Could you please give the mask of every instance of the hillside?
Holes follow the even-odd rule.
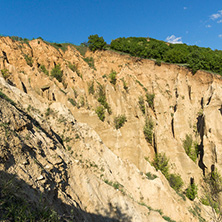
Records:
[[[222,113],[222,80],[220,75],[215,75],[199,70],[194,74],[185,67],[163,63],[159,66],[154,61],[120,54],[112,51],[87,51],[84,56],[72,45],[63,50],[39,39],[26,42],[13,40],[8,37],[0,37],[0,67],[1,71],[0,84],[1,121],[0,178],[1,191],[0,219],[11,219],[17,214],[14,203],[25,205],[20,211],[25,218],[37,220],[39,212],[47,211],[44,215],[52,221],[209,221],[219,218],[220,204],[220,196],[222,165],[221,155]],[[157,159],[164,154],[168,159],[168,171],[155,170],[160,164]],[[198,189],[195,198],[186,191],[193,179]],[[212,193],[212,186],[218,188],[218,193]],[[180,176],[184,185],[177,187]],[[35,215],[27,216],[28,209],[35,213]],[[14,197],[6,199],[9,194]],[[215,180],[211,180],[213,174]]]

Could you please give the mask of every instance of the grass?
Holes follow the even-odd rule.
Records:
[[[94,61],[93,57],[87,57],[82,59],[89,65],[90,69],[91,68],[95,70],[96,70],[94,63]]]
[[[59,221],[60,219],[57,213],[48,207],[42,202],[41,197],[38,197],[39,201],[37,204],[31,201],[24,198],[24,192],[21,186],[21,182],[19,183],[15,176],[7,176],[2,174],[0,180],[0,221],[47,221],[52,222]]]

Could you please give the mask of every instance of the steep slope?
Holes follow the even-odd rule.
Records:
[[[152,61],[135,58],[109,51],[87,52],[84,58],[74,47],[69,47],[65,52],[57,49],[39,39],[31,41],[27,44],[19,42],[13,42],[9,37],[1,37],[0,42],[0,47],[2,54],[0,65],[4,78],[0,79],[0,90],[15,102],[11,104],[6,99],[1,99],[1,170],[10,174],[15,174],[26,183],[46,197],[48,204],[54,208],[59,215],[66,215],[67,219],[71,217],[71,208],[74,209],[74,220],[101,221],[117,220],[128,221],[162,221],[168,217],[176,221],[198,221],[202,216],[208,220],[212,217],[210,208],[201,204],[197,198],[193,202],[188,199],[183,200],[170,186],[168,182],[161,172],[154,169],[146,159],[152,160],[156,153],[165,153],[170,159],[170,172],[179,174],[184,182],[183,191],[189,186],[192,177],[198,186],[198,197],[203,196],[203,176],[208,174],[213,163],[221,172],[221,162],[220,158],[221,146],[221,78],[199,70],[194,76],[185,68],[175,65],[163,64],[159,67]],[[186,135],[190,135],[201,151],[195,163],[186,153],[183,146]],[[151,119],[154,125],[152,143],[147,142],[143,131],[146,119]],[[42,70],[43,65],[49,72],[59,63],[63,72],[62,83]],[[119,129],[115,129],[114,118],[119,115],[125,115],[127,122]],[[101,121],[95,112],[98,106],[104,106],[104,96],[106,103],[105,120]],[[153,105],[145,101],[148,94],[155,94]],[[111,83],[110,74],[116,72],[116,84]],[[157,178],[152,180],[148,179],[146,173],[156,174]],[[144,110],[140,110],[139,97],[144,99]],[[94,67],[87,64],[86,59],[92,57],[94,62]],[[27,189],[28,198],[32,199],[31,192]],[[98,99],[103,92],[103,103]],[[195,217],[194,210],[198,211]]]

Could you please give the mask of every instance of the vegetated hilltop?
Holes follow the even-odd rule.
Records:
[[[0,37],[0,67],[1,71],[0,86],[1,120],[0,127],[1,133],[0,148],[0,196],[1,200],[0,211],[0,220],[67,221],[207,221],[219,219],[221,210],[220,199],[222,182],[221,175],[221,128],[222,124],[221,77],[202,71],[197,71],[194,76],[186,67],[162,63],[158,64],[154,61],[130,56],[107,50],[86,51],[86,47],[78,47],[81,53],[73,45],[50,44],[40,39],[30,41],[5,37]],[[90,36],[97,41],[97,36]]]

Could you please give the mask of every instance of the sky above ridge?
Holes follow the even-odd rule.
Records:
[[[120,37],[149,37],[174,43],[185,43],[189,45],[197,45],[203,47],[222,50],[222,4],[221,0],[212,0],[214,1],[202,0],[141,0],[137,1],[133,0],[0,0],[1,21],[0,24],[0,34],[8,36],[17,36],[30,39],[34,38],[41,37],[45,40],[53,42],[69,42],[78,45],[83,42],[88,42],[88,35],[97,34],[103,37],[106,42],[110,43],[112,39]]]

